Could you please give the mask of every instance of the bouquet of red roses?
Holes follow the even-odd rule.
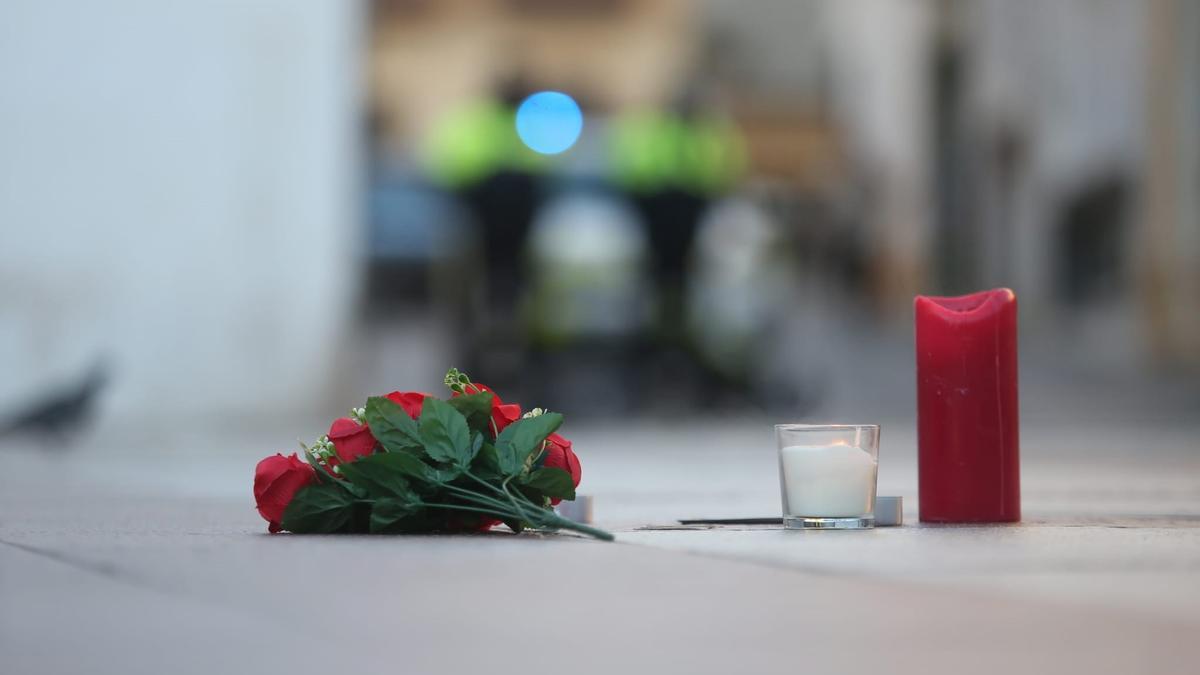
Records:
[[[453,394],[445,401],[420,392],[398,392],[368,399],[364,407],[354,409],[349,417],[333,421],[328,434],[311,446],[303,445],[305,461],[277,454],[258,462],[253,489],[259,513],[269,522],[270,532],[317,533],[406,533],[484,531],[501,522],[517,533],[527,528],[542,530],[571,530],[609,541],[613,535],[558,516],[551,507],[563,499],[572,500],[582,472],[570,442],[556,433],[563,416],[537,408],[523,414],[519,405],[505,403],[490,389],[452,368],[444,379]]]

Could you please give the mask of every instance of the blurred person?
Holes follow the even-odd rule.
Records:
[[[690,349],[686,328],[685,302],[689,262],[700,220],[712,203],[735,186],[743,171],[745,162],[743,141],[736,127],[700,100],[697,90],[692,86],[668,109],[635,111],[617,115],[612,124],[609,168],[613,182],[625,191],[643,219],[649,250],[650,265],[657,306],[651,351],[656,354],[651,361],[656,367],[695,372],[699,364]],[[665,379],[675,379],[678,374],[667,374]]]
[[[531,91],[520,77],[504,80],[493,96],[467,104],[444,117],[433,131],[426,152],[426,167],[433,181],[461,199],[473,219],[481,242],[483,270],[476,280],[482,285],[482,307],[465,314],[470,325],[464,326],[467,341],[464,368],[500,386],[505,380],[483,349],[511,349],[517,341],[516,308],[526,284],[522,261],[530,226],[540,199],[540,178],[551,160],[527,147],[516,134],[516,108]]]
[[[714,405],[750,405],[763,410],[780,409],[793,412],[801,405],[800,377],[782,364],[793,362],[797,354],[795,344],[780,344],[779,336],[787,334],[785,325],[796,309],[788,296],[796,274],[794,249],[778,219],[752,195],[736,194],[717,202],[703,214],[697,234],[686,298],[687,325],[696,356],[705,367],[705,389],[721,396]]]
[[[537,213],[530,239],[531,286],[524,314],[529,326],[529,360],[541,376],[530,396],[538,400],[554,400],[573,415],[614,416],[634,413],[642,402],[637,373],[637,342],[645,326],[647,298],[645,276],[646,246],[640,220],[627,203],[605,186],[578,177],[564,185]]]

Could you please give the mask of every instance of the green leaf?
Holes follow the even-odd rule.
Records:
[[[422,438],[417,424],[398,403],[384,397],[371,397],[366,402],[364,416],[372,434],[387,452],[410,452],[423,455]]]
[[[486,433],[490,432],[493,396],[489,391],[475,394],[458,396],[450,398],[446,402],[460,412],[466,419],[469,428],[473,431]]]
[[[367,499],[368,497],[367,491],[363,488],[354,484],[347,480],[340,480],[336,479],[332,484],[349,493],[352,498],[359,500]]]
[[[472,442],[470,431],[465,418],[454,407],[443,401],[430,397],[424,399],[419,426],[421,440],[428,455],[434,460],[452,463],[463,469],[468,468],[478,450]]]
[[[526,461],[535,450],[539,450],[546,437],[558,429],[562,422],[562,415],[557,413],[545,413],[539,416],[518,420],[505,428],[497,439],[496,444],[500,472],[506,476],[516,476],[524,470]]]
[[[377,485],[373,495],[387,496],[400,493],[399,484],[404,482],[404,489],[408,487],[406,480],[429,486],[440,486],[457,478],[459,473],[451,469],[441,469],[430,466],[420,459],[408,453],[381,453],[362,457],[351,464],[349,472],[343,466],[343,472],[353,483],[368,487],[372,484]]]
[[[492,443],[484,441],[481,445],[480,450],[476,457],[472,471],[476,476],[484,480],[499,483],[504,477],[500,470],[499,458],[496,447]]]
[[[353,484],[364,490],[368,497],[375,499],[409,494],[412,492],[404,473],[392,464],[372,460],[373,457],[393,457],[408,456],[403,453],[386,453],[379,455],[367,456],[348,464],[343,464],[339,467],[341,474]],[[411,458],[419,463],[419,459]]]
[[[329,484],[309,485],[297,492],[285,511],[281,524],[283,529],[296,533],[331,533],[341,531],[348,523],[352,515],[354,503],[354,496],[341,486]]]
[[[400,496],[393,498],[386,498],[377,500],[371,512],[370,521],[370,532],[377,533],[392,531],[405,531],[404,521],[422,512],[423,505],[415,494],[410,493],[406,496]]]
[[[558,468],[550,467],[544,467],[533,472],[524,484],[528,487],[538,491],[548,497],[569,500],[574,500],[576,495],[572,477],[568,472]]]

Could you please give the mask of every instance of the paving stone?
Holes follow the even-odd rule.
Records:
[[[1025,431],[1025,524],[1000,527],[908,527],[844,533],[798,533],[769,528],[667,529],[680,517],[774,515],[780,502],[769,425],[754,421],[584,430],[571,434],[584,459],[585,491],[595,496],[599,523],[618,531],[618,543],[610,545],[570,536],[308,537],[267,535],[248,497],[253,464],[281,436],[268,429],[233,435],[216,449],[200,433],[157,438],[99,437],[73,454],[46,454],[23,447],[3,447],[7,470],[0,477],[0,670],[7,673],[380,672],[428,673],[565,671],[578,673],[661,672],[711,673],[970,672],[1192,673],[1200,651],[1200,465],[1188,426],[1110,427],[1074,435],[1036,428]],[[915,500],[915,445],[910,427],[885,426],[881,485]]]

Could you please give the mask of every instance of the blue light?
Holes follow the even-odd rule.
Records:
[[[521,140],[531,149],[542,154],[558,154],[572,147],[579,137],[583,124],[583,117],[580,107],[571,97],[561,92],[543,91],[531,95],[522,102],[516,113],[516,129]]]

